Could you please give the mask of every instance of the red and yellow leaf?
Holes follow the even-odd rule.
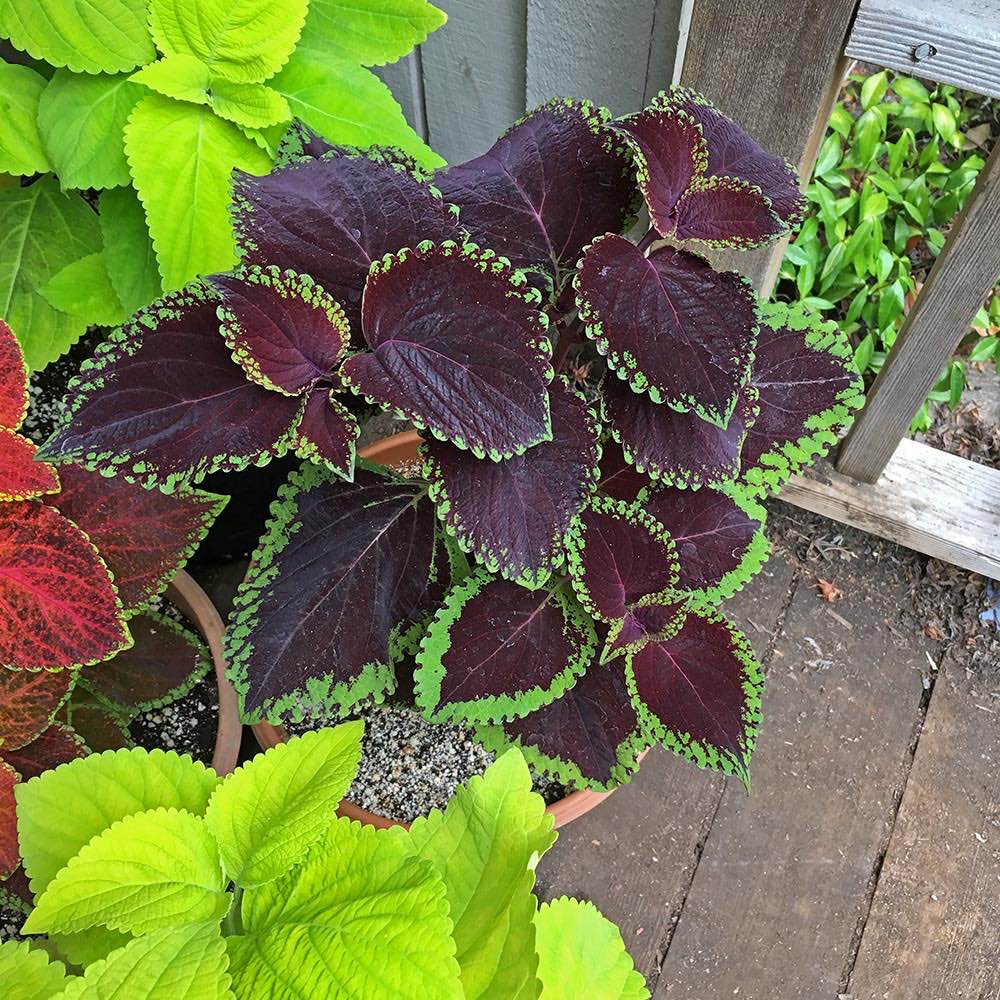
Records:
[[[27,370],[19,343],[9,325],[0,320],[0,428],[17,429],[20,425],[28,407],[27,380]]]
[[[52,671],[0,670],[0,753],[5,756],[35,739],[46,729],[72,688],[76,673],[70,670]]]
[[[60,484],[54,468],[47,463],[34,460],[37,448],[33,442],[12,430],[0,427],[0,501],[24,500],[58,492]]]

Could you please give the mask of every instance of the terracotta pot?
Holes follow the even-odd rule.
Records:
[[[381,465],[392,467],[411,465],[417,458],[417,448],[421,440],[417,431],[407,431],[390,436],[360,450],[360,456]],[[593,809],[612,793],[586,790],[577,790],[547,807],[546,811],[553,816],[555,828],[562,827]],[[338,815],[348,817],[379,828],[398,826],[408,828],[409,824],[372,813],[345,799],[338,809]],[[266,750],[288,740],[288,733],[283,727],[264,722],[252,726],[259,745]],[[645,750],[639,757],[640,762],[645,755]]]
[[[193,578],[183,571],[179,571],[167,589],[166,596],[195,626],[209,647],[213,663],[218,690],[219,711],[216,740],[212,760],[212,767],[220,775],[228,774],[236,768],[242,737],[242,728],[236,691],[226,677],[226,665],[223,654],[223,641],[224,625],[218,612],[204,591]]]

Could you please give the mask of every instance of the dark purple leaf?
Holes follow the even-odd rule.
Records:
[[[90,749],[79,734],[69,727],[55,722],[48,727],[33,741],[27,745],[14,751],[3,751],[3,759],[17,771],[25,781],[35,777],[62,764],[88,755]]]
[[[278,144],[276,155],[276,166],[281,167],[300,160],[309,159],[317,159],[337,148],[296,117],[287,128]]]
[[[675,228],[672,235],[678,240],[698,240],[717,248],[751,249],[770,242],[788,230],[760,192],[746,182],[731,178],[709,177],[697,180],[676,205],[674,213]]]
[[[585,608],[596,618],[613,623],[623,618],[630,606],[647,596],[667,594],[677,582],[678,570],[673,542],[658,523],[637,504],[632,505],[607,497],[595,496],[573,525],[567,538],[568,563],[574,587]]]
[[[204,287],[190,285],[187,290],[171,293],[138,314],[124,328],[113,333],[69,385],[69,417],[38,452],[50,460],[77,461],[92,470],[123,475],[127,480],[170,491],[215,471],[236,471],[286,452],[301,401],[269,391],[248,380],[240,367],[234,363],[218,328],[217,299]]]
[[[250,379],[266,388],[289,395],[300,395],[320,379],[330,375],[346,353],[350,340],[350,331],[344,309],[308,277],[275,268],[249,267],[230,275],[216,275],[208,280],[221,296],[222,304],[219,309],[220,330],[235,359]]]
[[[318,385],[310,394],[301,421],[296,430],[295,444],[296,452],[300,457],[320,462],[348,480],[353,479],[355,456],[355,444],[360,432],[357,421],[347,408],[336,399],[334,391]]]
[[[665,246],[646,256],[630,241],[610,234],[594,241],[581,263],[576,282],[579,313],[586,324],[585,330],[620,378],[627,379],[637,392],[647,392],[654,402],[662,402],[676,408],[694,409],[709,419],[724,424],[732,412],[748,370],[757,332],[757,319],[753,291],[745,279],[733,272],[717,272],[701,257]]]
[[[694,411],[679,412],[663,404],[653,403],[647,395],[634,392],[625,383],[610,374],[603,383],[603,412],[605,424],[622,447],[627,460],[646,473],[669,484],[688,487],[717,484],[734,479],[740,471],[740,452],[748,424],[753,419],[756,409],[754,392],[744,393],[725,429],[700,418]]]
[[[110,709],[106,702],[101,701],[86,689],[78,688],[71,699],[63,706],[58,717],[60,723],[77,734],[89,750],[95,753],[126,747],[132,744],[124,716]]]
[[[623,660],[619,659],[605,666],[592,665],[576,683],[557,700],[524,717],[480,731],[488,747],[498,749],[511,742],[519,746],[535,769],[551,773],[567,784],[601,789],[618,785],[628,780],[636,765],[636,756],[643,747],[636,712],[630,701],[625,681]]]
[[[499,462],[480,459],[448,443],[431,440],[425,446],[428,461],[424,473],[431,483],[431,496],[449,529],[489,570],[530,585],[540,585],[562,557],[562,540],[571,522],[591,492],[597,460],[596,423],[584,400],[560,381],[553,384],[550,399],[553,440],[529,448],[523,455]]]
[[[499,261],[492,252],[449,244],[402,251],[374,268],[364,293],[363,334],[373,353],[353,355],[342,365],[341,376],[350,387],[371,401],[392,408],[421,427],[481,457],[508,458],[551,437],[547,384],[552,378],[544,320],[531,304],[538,296],[524,291],[524,278]]]
[[[653,484],[652,480],[627,461],[620,444],[612,438],[608,438],[601,443],[602,452],[599,467],[598,490],[612,497],[629,502],[636,500],[642,491],[650,488]]]
[[[523,716],[560,696],[588,666],[595,652],[596,636],[589,617],[565,588],[532,590],[479,571],[450,592],[424,640],[417,658],[416,695],[417,705],[438,721],[500,722],[504,719]]]
[[[266,533],[254,555],[227,628],[226,645],[232,678],[240,693],[246,719],[301,717],[303,708],[321,706],[345,711],[366,695],[380,696],[392,686],[391,652],[393,637],[425,611],[432,574],[435,526],[433,507],[421,497],[421,486],[360,469],[353,484],[343,482],[321,467],[305,464],[279,492]]]
[[[685,614],[685,603],[671,602],[655,597],[651,599],[645,599],[630,607],[623,618],[611,626],[601,658],[602,665],[624,653],[640,648],[648,639],[676,631],[683,622]]]
[[[415,246],[423,240],[442,241],[461,238],[456,215],[427,184],[376,151],[362,154],[342,152],[288,165],[262,178],[236,171],[233,204],[234,229],[243,264],[275,265],[309,275],[343,306],[353,331],[359,332],[362,293],[371,263],[405,246]]]
[[[767,543],[762,531],[766,511],[735,488],[727,488],[724,492],[711,489],[690,490],[667,487],[650,495],[644,502],[645,509],[667,529],[676,546],[680,570],[679,586],[681,590],[702,592],[712,601],[729,597],[759,569],[767,554]]]
[[[706,611],[690,613],[679,631],[667,638],[648,642],[627,658],[628,685],[645,724],[668,748],[701,766],[733,773],[748,781],[748,765],[760,719],[761,674],[746,637],[718,615]]]
[[[465,163],[444,169],[434,178],[447,200],[460,206],[460,221],[476,239],[509,258],[515,267],[543,269],[559,283],[561,274],[572,267],[587,243],[598,233],[624,231],[635,213],[636,194],[631,160],[618,146],[612,135],[601,127],[610,114],[589,104],[556,99],[530,113],[502,136],[487,153]]]

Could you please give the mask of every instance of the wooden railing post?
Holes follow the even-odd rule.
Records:
[[[956,218],[949,236],[909,314],[853,428],[839,450],[837,470],[863,482],[875,483],[908,430],[913,417],[969,329],[971,321],[1000,274],[1000,143],[996,144],[962,213]]]

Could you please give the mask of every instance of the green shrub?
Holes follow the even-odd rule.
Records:
[[[779,298],[796,300],[839,321],[854,343],[856,364],[861,372],[878,372],[894,342],[911,299],[944,243],[948,226],[973,189],[991,135],[987,100],[942,84],[931,90],[914,78],[882,71],[872,75],[852,75],[839,104],[835,107],[806,196],[814,208],[787,251],[780,271]],[[995,294],[979,313],[960,353],[971,361],[1000,361],[1000,296]],[[964,361],[956,357],[947,368],[928,399],[957,405],[965,384]],[[914,421],[914,431],[929,426],[927,401]]]

